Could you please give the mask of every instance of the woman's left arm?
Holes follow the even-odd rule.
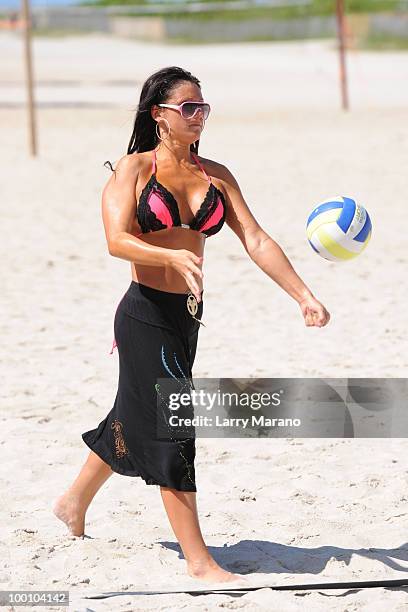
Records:
[[[226,214],[225,221],[238,237],[252,260],[262,270],[293,298],[298,302],[304,318],[306,326],[323,327],[330,321],[330,314],[323,305],[317,299],[295,271],[289,260],[278,243],[261,228],[248,206],[243,196],[240,188],[235,178],[229,170],[221,164],[217,164],[218,176],[222,180],[226,195]]]

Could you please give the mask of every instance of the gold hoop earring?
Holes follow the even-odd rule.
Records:
[[[169,123],[168,120],[163,117],[162,119],[167,122],[168,128],[168,133],[166,137],[165,138],[161,138],[160,134],[158,133],[157,129],[159,126],[159,124],[157,120],[156,123],[155,129],[157,137],[162,141],[166,140],[170,135],[171,131],[171,128]]]

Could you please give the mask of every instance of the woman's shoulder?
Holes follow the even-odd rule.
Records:
[[[128,154],[123,155],[116,163],[115,170],[121,169],[128,172],[137,171],[141,170],[147,162],[149,160],[151,160],[151,150],[146,152],[136,152]]]
[[[150,171],[151,159],[151,152],[137,152],[124,155],[112,164],[109,162],[105,162],[105,166],[110,168],[112,172],[107,185],[108,187],[112,184],[121,185],[131,185],[136,186],[139,180],[139,176],[143,176]]]
[[[208,175],[219,180],[221,183],[225,183],[227,185],[231,185],[235,183],[235,179],[230,171],[225,164],[223,164],[214,160],[197,155],[200,162],[203,166]]]

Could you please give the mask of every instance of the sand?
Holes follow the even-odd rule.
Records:
[[[306,328],[298,305],[251,261],[229,227],[207,241],[204,273],[206,328],[201,328],[194,377],[406,377],[408,371],[406,295],[407,242],[408,58],[406,52],[349,54],[351,113],[341,112],[337,77],[338,61],[331,42],[259,43],[181,47],[139,43],[97,35],[34,40],[39,156],[32,160],[28,155],[21,39],[9,33],[0,34],[2,213],[3,255],[2,294],[2,494],[1,588],[69,589],[75,610],[217,609],[286,610],[404,609],[408,600],[404,590],[371,589],[356,591],[295,592],[261,589],[236,598],[225,595],[119,596],[104,600],[85,600],[85,596],[105,592],[185,588],[198,583],[185,576],[185,563],[164,512],[158,489],[116,474],[102,487],[88,511],[85,540],[71,537],[51,513],[51,502],[72,482],[88,453],[80,434],[97,425],[111,408],[117,389],[118,355],[110,355],[115,308],[130,282],[130,264],[108,255],[100,212],[100,194],[109,174],[102,162],[119,159],[126,151],[142,82],[152,72],[163,65],[180,64],[201,78],[204,96],[214,106],[200,143],[200,154],[225,164],[238,180],[247,203],[264,229],[280,244],[301,277],[332,314],[327,328]],[[406,536],[408,465],[405,439],[361,439],[299,438],[244,440],[230,438],[197,440],[197,497],[203,534],[213,556],[227,569],[247,574],[252,585],[405,578],[408,567]],[[364,254],[355,262],[332,264],[315,255],[306,241],[304,226],[308,214],[318,202],[334,194],[353,195],[367,207],[373,220],[373,237]]]

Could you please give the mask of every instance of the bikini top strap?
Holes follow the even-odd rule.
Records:
[[[206,172],[194,152],[191,152],[194,160],[198,165],[204,174],[207,180],[211,183],[211,178]],[[152,173],[155,174],[156,172],[157,163],[156,156],[156,149],[154,149],[152,153]]]
[[[204,174],[207,180],[211,183],[211,177],[207,175],[202,165],[198,159],[196,155],[192,150],[191,152],[192,156]]]

